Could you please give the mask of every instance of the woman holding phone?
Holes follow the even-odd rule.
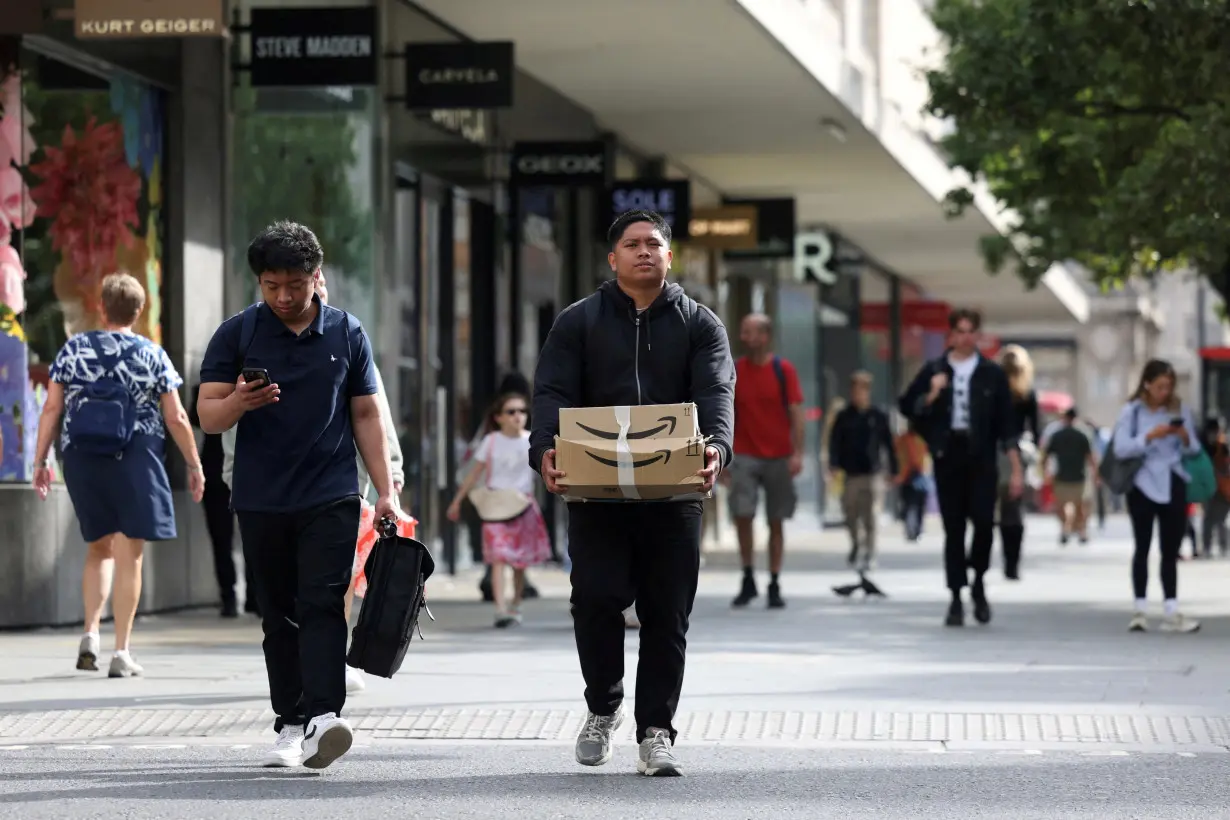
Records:
[[[1175,394],[1176,373],[1169,362],[1151,359],[1145,366],[1136,392],[1121,411],[1112,438],[1113,453],[1121,460],[1141,459],[1126,499],[1135,542],[1132,570],[1135,606],[1129,629],[1135,632],[1148,631],[1147,594],[1150,551],[1156,521],[1161,555],[1160,570],[1164,601],[1162,631],[1184,633],[1196,632],[1201,624],[1179,612],[1177,597],[1177,561],[1187,525],[1187,486],[1191,478],[1184,466],[1184,458],[1200,453],[1201,443],[1190,411]]]

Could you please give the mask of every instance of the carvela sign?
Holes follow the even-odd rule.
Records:
[[[686,180],[637,180],[616,182],[609,190],[605,203],[606,207],[596,209],[600,220],[599,231],[604,238],[610,225],[617,216],[628,210],[652,210],[662,215],[672,230],[673,238],[680,241],[687,240],[691,212],[690,197],[690,183]]]
[[[758,245],[757,210],[754,206],[726,206],[695,209],[692,213],[689,225],[689,243],[695,246],[720,250],[754,248]]]
[[[251,82],[253,86],[371,86],[377,83],[378,64],[376,7],[352,7],[348,8],[254,8],[251,12]]]
[[[604,187],[608,181],[608,170],[610,166],[607,143],[600,141],[579,142],[519,142],[514,144],[511,161],[510,182],[516,186],[587,186]]]
[[[174,37],[221,36],[227,31],[223,0],[112,0],[75,0],[74,11],[76,37],[83,39],[105,38],[112,39],[155,37]]]
[[[412,43],[406,45],[406,107],[413,110],[450,109],[491,109],[511,107],[513,103],[513,85],[515,69],[513,42],[456,42],[452,43]]]

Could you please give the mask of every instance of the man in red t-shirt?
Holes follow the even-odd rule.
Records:
[[[793,478],[801,472],[804,441],[803,397],[796,370],[790,362],[772,353],[772,321],[764,314],[752,314],[743,319],[740,337],[747,354],[736,362],[734,458],[724,474],[729,491],[729,509],[735,521],[744,573],[741,590],[731,605],[742,608],[758,595],[754,574],[754,549],[753,522],[758,504],[760,489],[764,489],[766,514],[769,525],[769,565],[771,576],[767,603],[770,608],[785,607],[779,584],[784,552],[783,521],[792,516],[797,503]]]

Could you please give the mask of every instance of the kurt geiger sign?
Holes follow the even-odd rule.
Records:
[[[81,39],[115,39],[193,37],[220,37],[226,32],[226,24],[223,0],[110,0],[75,0],[74,13],[76,36]]]

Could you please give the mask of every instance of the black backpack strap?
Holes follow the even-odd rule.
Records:
[[[786,378],[781,358],[775,354],[772,359],[772,363],[775,374],[778,381],[783,404],[789,412],[790,405]]]
[[[241,371],[248,351],[253,343],[259,310],[262,302],[257,302],[244,309],[241,314],[241,324],[239,342],[237,349],[236,366],[237,375]]]

